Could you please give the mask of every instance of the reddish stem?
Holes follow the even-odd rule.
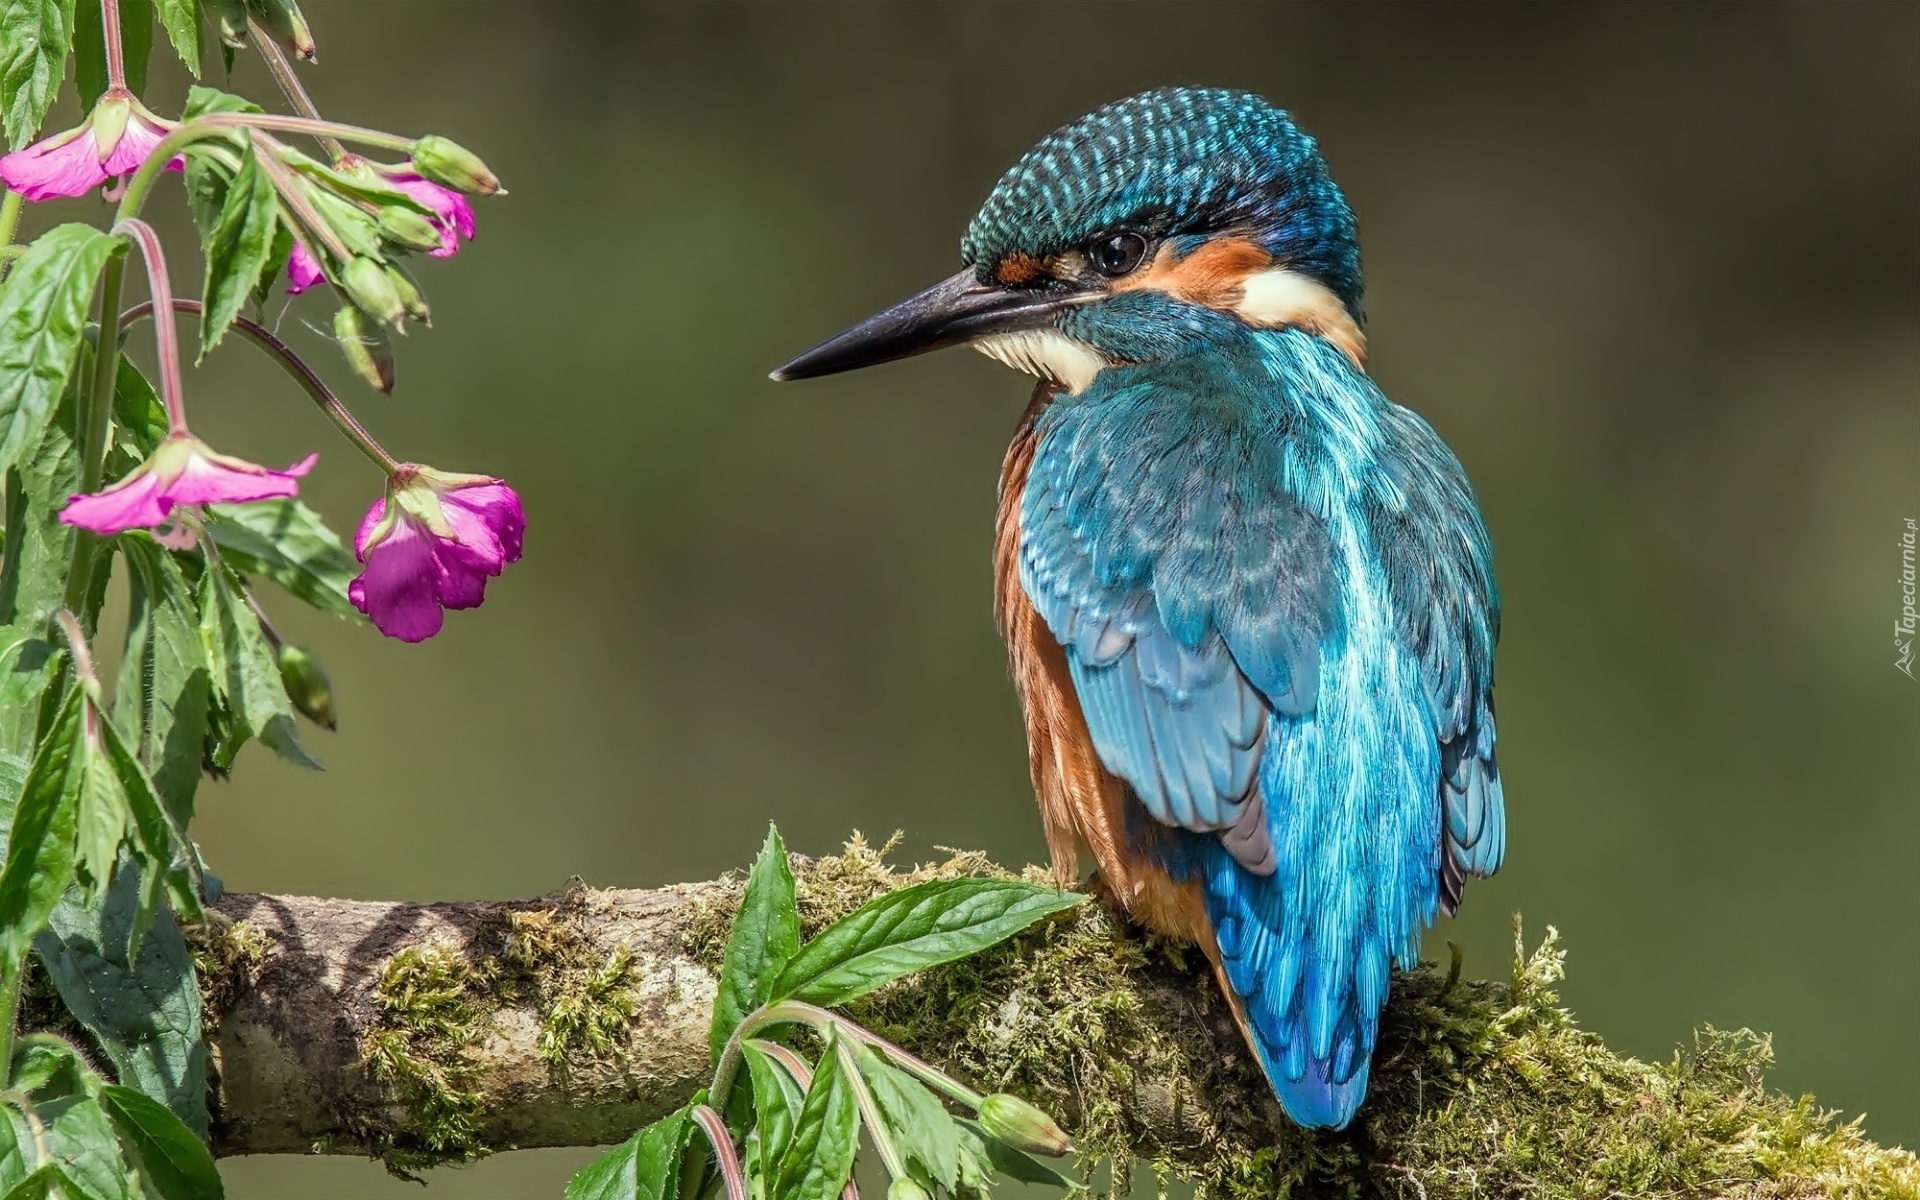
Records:
[[[691,1114],[706,1135],[713,1148],[729,1200],[749,1200],[745,1177],[724,1121],[714,1109],[702,1103],[693,1107]]]
[[[118,0],[101,0],[103,29],[107,75],[110,90],[115,89],[124,90],[126,86],[121,27]]]
[[[151,226],[139,218],[125,218],[116,223],[114,232],[127,234],[140,247],[147,270],[156,331],[157,353],[160,367],[162,400],[167,410],[170,434],[183,435],[189,432],[184,413],[183,388],[173,300],[164,257],[158,236]]]

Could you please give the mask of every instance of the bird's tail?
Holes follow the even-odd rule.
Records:
[[[1358,957],[1316,949],[1307,939],[1288,939],[1281,915],[1281,881],[1248,873],[1224,853],[1209,854],[1202,888],[1217,950],[1216,969],[1243,1032],[1289,1118],[1301,1126],[1339,1129],[1347,1125],[1365,1098],[1379,1015],[1386,998],[1389,965],[1386,947],[1362,937]]]

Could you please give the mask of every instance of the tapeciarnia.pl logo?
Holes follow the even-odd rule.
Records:
[[[1894,637],[1896,653],[1895,668],[1916,679],[1914,672],[1916,647],[1916,587],[1916,519],[1907,517],[1901,540],[1902,567],[1899,580],[1902,593],[1902,610],[1894,625]]]

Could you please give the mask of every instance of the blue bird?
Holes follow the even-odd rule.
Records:
[[[963,271],[815,348],[774,373],[776,380],[819,376],[964,343],[1040,378],[1002,467],[996,546],[997,613],[1026,720],[1032,773],[1055,871],[1066,885],[1089,850],[1106,885],[1138,922],[1202,946],[1284,1111],[1301,1126],[1345,1127],[1363,1100],[1392,967],[1415,964],[1424,927],[1459,904],[1466,877],[1493,874],[1506,843],[1491,691],[1499,617],[1490,542],[1461,464],[1420,416],[1389,401],[1367,374],[1356,219],[1314,144],[1281,109],[1240,90],[1164,88],[1110,104],[1043,139],[999,180],[962,240]]]

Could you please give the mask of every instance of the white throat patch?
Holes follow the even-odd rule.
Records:
[[[972,342],[973,348],[1005,365],[1059,384],[1072,394],[1080,393],[1109,362],[1091,346],[1052,329],[1037,329],[990,335]]]

